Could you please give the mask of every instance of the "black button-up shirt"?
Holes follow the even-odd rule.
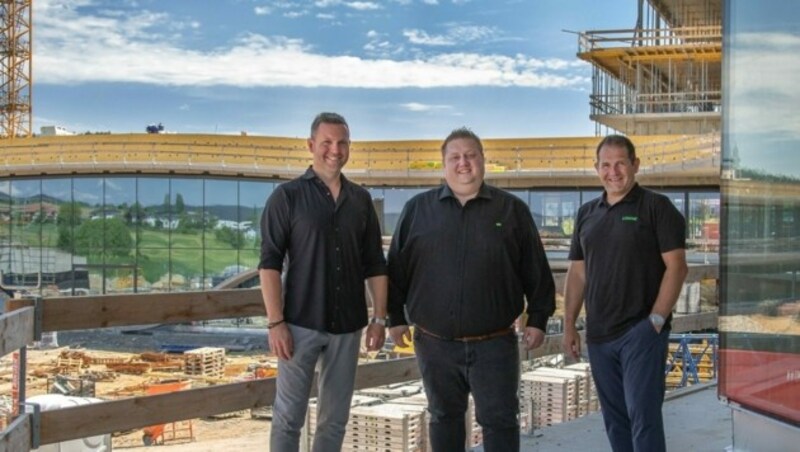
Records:
[[[289,323],[314,330],[340,334],[356,331],[367,324],[367,312],[364,279],[387,274],[382,248],[381,231],[369,192],[341,176],[341,191],[336,201],[323,181],[309,168],[303,176],[278,186],[268,200],[261,221],[261,256],[259,268],[282,271],[285,258],[287,267],[283,285],[284,317]]]
[[[527,298],[528,325],[545,330],[547,321],[555,308],[555,291],[553,277],[529,209],[521,200],[506,192],[484,184],[477,196],[462,206],[447,185],[417,195],[407,203],[401,215],[390,247],[388,264],[390,281],[389,302],[390,323],[394,326],[411,322],[432,333],[448,338],[484,335],[509,327],[522,312]]]
[[[624,198],[612,206],[607,203],[605,193],[600,197],[585,204],[578,210],[569,256],[570,260],[585,262],[586,285],[584,290],[587,321],[586,341],[592,343],[600,343],[612,340],[622,335],[632,326],[649,315],[656,300],[666,268],[661,253],[685,247],[685,219],[667,197],[641,187],[637,183]],[[670,315],[664,328],[669,328]]]

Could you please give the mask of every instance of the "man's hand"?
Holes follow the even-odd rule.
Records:
[[[565,326],[562,341],[562,347],[565,354],[575,359],[579,359],[581,354],[581,338],[574,326]]]
[[[523,336],[523,341],[524,341],[526,350],[531,350],[536,348],[542,345],[544,341],[545,336],[545,332],[537,328],[533,327],[526,327]]]
[[[276,355],[280,360],[291,360],[293,353],[293,339],[287,324],[284,322],[268,330],[268,335],[270,351]]]
[[[395,345],[402,347],[407,347],[412,343],[412,338],[410,330],[407,325],[401,325],[399,326],[391,327],[389,330],[390,335]]]
[[[385,341],[385,330],[386,330],[385,326],[378,323],[370,323],[367,328],[366,335],[366,345],[368,351],[376,351],[380,350],[383,346]]]

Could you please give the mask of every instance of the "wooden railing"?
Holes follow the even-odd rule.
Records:
[[[579,53],[594,51],[601,49],[620,47],[684,46],[686,45],[711,44],[722,45],[722,25],[708,25],[706,26],[695,26],[675,28],[635,29],[600,30],[581,32],[579,36]]]
[[[16,299],[6,301],[6,314],[0,316],[0,353],[4,355],[24,347],[45,332],[159,323],[167,324],[217,319],[266,315],[259,289],[220,290],[221,291],[49,298],[36,300]],[[275,394],[275,378],[267,378],[162,394],[129,398],[42,412],[25,413],[18,415],[0,437],[0,451],[26,451],[36,446],[138,428],[156,424],[191,419],[273,404]],[[357,369],[356,389],[386,385],[420,378],[414,357],[361,364]],[[716,311],[693,316],[676,316],[672,326],[675,332],[690,331],[717,327]],[[560,352],[561,335],[548,335],[543,346],[531,352],[519,348],[522,360]],[[700,279],[716,278],[716,267],[706,266],[692,271],[689,278]]]

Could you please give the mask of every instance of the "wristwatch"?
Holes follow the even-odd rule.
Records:
[[[387,323],[387,318],[385,317],[372,317],[370,320],[370,324],[380,324],[380,325],[385,327]]]
[[[660,329],[664,326],[665,322],[665,321],[664,317],[659,314],[655,313],[651,313],[649,317],[649,319],[652,325],[658,329]]]

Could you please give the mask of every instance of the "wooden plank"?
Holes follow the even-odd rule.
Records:
[[[237,289],[197,292],[104,295],[78,297],[62,297],[46,298],[41,301],[43,312],[42,331],[47,332],[148,324],[183,323],[183,322],[266,315],[260,289],[253,289]],[[6,312],[12,311],[28,304],[29,300],[12,300],[6,300]]]
[[[31,414],[22,414],[15,419],[0,435],[0,452],[15,452],[30,451],[32,447],[31,442],[32,435],[31,432]]]
[[[672,333],[676,333],[714,329],[718,328],[718,311],[711,311],[685,315],[673,315],[672,324]]]
[[[170,393],[65,408],[41,413],[41,443],[45,444],[144,427],[150,425],[195,418],[270,405],[275,401],[275,378],[257,380],[227,384]],[[420,378],[415,358],[406,358],[397,360],[374,362],[359,366],[356,378],[356,389],[377,386]]]
[[[702,265],[689,265],[689,270],[685,282],[696,282],[708,279],[719,279],[719,266],[714,264],[704,264]]]
[[[688,273],[685,282],[688,283],[701,281],[711,279],[719,279],[719,266],[710,264],[690,264]],[[564,272],[556,272],[553,274],[557,293],[563,294],[566,280],[566,270],[568,265],[568,261],[558,261],[550,263],[554,271],[560,269]]]
[[[202,388],[78,406],[41,412],[41,444],[47,444],[116,432],[175,421],[179,421],[256,407],[270,404],[274,401],[275,389],[275,378],[257,380],[212,386]]]
[[[25,346],[34,341],[34,308],[30,307],[26,307],[0,316],[0,356],[4,356]]]

